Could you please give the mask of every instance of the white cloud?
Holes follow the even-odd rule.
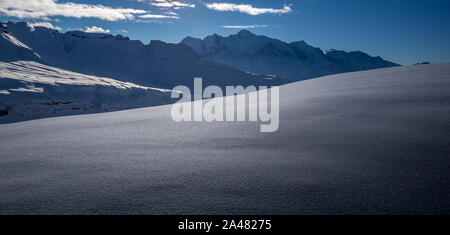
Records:
[[[156,23],[160,24],[164,22],[157,20],[144,20],[138,19],[134,21],[137,23]]]
[[[146,15],[142,15],[138,16],[141,18],[148,19],[179,19],[179,16],[175,15],[170,15],[154,14],[144,14]]]
[[[44,27],[60,31],[63,28],[56,26],[55,26],[49,22],[36,22],[32,23],[28,23],[29,26],[34,27]]]
[[[269,26],[267,25],[224,25],[220,27],[223,27],[221,28],[234,29],[242,29],[259,28],[264,28]]]
[[[94,26],[90,26],[92,27],[86,27],[86,30],[85,28],[84,32],[91,33],[110,33],[110,30],[108,29],[104,29],[100,27]]]
[[[195,6],[195,4],[189,4],[176,1],[152,1],[154,2],[150,2],[150,4],[156,6],[164,8],[180,8],[189,7],[194,8]]]
[[[282,9],[264,8],[256,8],[249,4],[245,4],[223,3],[205,3],[206,7],[213,10],[220,11],[230,11],[235,12],[235,11],[252,15],[257,15],[269,13],[272,14],[283,14],[291,12],[292,10],[288,5],[284,5]]]
[[[168,11],[164,13],[167,15],[179,15],[175,12],[171,11]]]
[[[192,4],[183,2],[176,0],[135,0],[139,2],[144,2],[156,7],[160,9],[160,13],[153,13],[147,12],[149,13],[141,15],[137,16],[140,18],[147,19],[181,19],[179,18],[178,13],[174,12],[174,10],[178,10],[184,8],[195,8],[195,4]],[[139,20],[139,19],[135,21],[138,22],[143,22],[147,23],[153,21],[145,20]],[[157,23],[161,23],[159,20]],[[166,22],[169,23],[173,23],[171,22]]]
[[[134,19],[136,14],[144,14],[148,11],[138,9],[124,8],[114,8],[101,5],[83,4],[74,3],[72,2],[60,3],[55,0],[0,0],[0,15],[4,15],[12,17],[32,19],[40,19],[49,20],[49,17],[59,16],[79,18],[88,17],[97,18],[110,21],[125,20]]]
[[[190,4],[174,0],[137,0],[140,2],[147,2],[152,5],[155,6],[162,8],[172,8],[176,9],[188,7],[193,8],[195,7],[195,4]]]

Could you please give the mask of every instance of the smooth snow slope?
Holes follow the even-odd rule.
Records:
[[[50,213],[85,214],[207,214],[224,213],[251,214],[255,213],[272,214],[387,214],[450,214],[450,64],[439,64],[392,68],[336,75],[285,85],[280,89],[280,129],[274,133],[259,133],[259,123],[237,122],[209,123],[205,122],[175,123],[170,116],[170,105],[117,112],[45,119],[0,125],[0,214],[25,213],[29,214]]]
[[[110,111],[167,104],[177,101],[170,98],[171,90],[161,89],[137,85],[129,82],[124,82],[104,77],[99,77],[77,73],[30,61],[0,62],[0,123],[6,123],[48,117]]]

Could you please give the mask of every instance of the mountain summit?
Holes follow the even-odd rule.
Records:
[[[258,36],[247,30],[241,30],[236,34],[223,37],[216,34],[208,36],[203,39],[187,37],[180,42],[189,46],[206,59],[210,60],[253,73],[262,74],[272,74],[284,77],[292,81],[296,81],[338,73],[358,71],[388,67],[399,66],[398,64],[386,61],[379,57],[374,57],[362,52],[348,52],[337,50],[328,50],[324,52],[319,48],[312,47],[303,41],[288,43],[275,39],[264,36]]]
[[[237,35],[238,37],[243,38],[250,38],[256,36],[256,35],[247,30],[242,30],[238,32]]]

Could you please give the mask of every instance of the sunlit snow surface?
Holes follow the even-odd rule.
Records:
[[[87,75],[69,71],[45,65],[31,61],[18,61],[9,63],[0,62],[0,78],[5,78],[18,80],[24,83],[40,83],[50,85],[64,84],[67,85],[93,85],[112,86],[112,87],[125,89],[130,88],[137,88],[147,90],[155,90],[163,92],[167,92],[170,90],[146,87],[127,82],[123,82],[108,78]]]
[[[274,133],[259,133],[259,123],[239,122],[173,122],[170,116],[170,105],[108,113],[61,117],[0,125],[0,214],[38,214],[42,213],[89,214],[315,214],[323,213],[330,214],[450,214],[450,64],[402,67],[336,75],[286,85],[280,88],[280,129]]]
[[[170,98],[171,90],[142,86],[128,82],[124,82],[108,78],[82,74],[30,61],[0,62],[0,123],[12,122],[47,117],[110,111],[148,106],[152,106],[166,104],[173,102]],[[6,109],[7,115],[3,114]]]

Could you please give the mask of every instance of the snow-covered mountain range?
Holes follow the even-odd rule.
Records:
[[[123,36],[75,31],[63,33],[44,27],[35,27],[23,22],[0,23],[0,123],[38,118],[72,114],[100,112],[172,103],[169,90],[178,85],[193,86],[193,77],[203,77],[203,84],[222,86],[231,85],[280,85],[289,81],[275,76],[256,75],[204,59],[188,46],[181,44],[171,44],[153,40],[147,45]]]
[[[9,22],[2,25],[0,61],[31,60],[64,69],[85,74],[112,78],[120,81],[131,82],[141,85],[170,89],[178,85],[192,85],[193,76],[203,77],[205,85],[213,84],[218,86],[231,85],[277,85],[289,82],[283,79],[263,76],[256,76],[246,72],[204,59],[189,47],[183,44],[172,44],[154,40],[147,45],[137,40],[131,40],[120,35],[115,36],[108,34],[71,31],[64,33],[59,33],[58,31],[42,27],[33,27],[23,22],[17,23]]]
[[[372,57],[360,51],[348,52],[337,50],[329,50],[323,51],[319,48],[312,47],[303,41],[288,43],[275,39],[264,36],[258,36],[246,30],[243,30],[236,34],[225,37],[215,34],[202,39],[187,37],[181,41],[181,44],[185,44],[190,46],[204,58],[249,72],[260,74],[272,74],[284,77],[292,81],[296,81],[338,73],[349,72],[373,69],[397,66],[400,65],[384,60],[379,57]]]
[[[227,37],[215,35],[209,36],[202,40],[188,37],[178,44],[174,44],[153,40],[148,44],[119,35],[73,31],[61,33],[56,30],[38,26],[34,27],[24,22],[0,23],[0,123],[37,118],[71,114],[99,112],[165,104],[175,101],[168,96],[171,88],[180,85],[193,86],[193,77],[203,77],[203,86],[214,85],[223,87],[230,85],[247,85],[264,86],[281,85],[294,81],[336,73],[394,66],[397,64],[385,61],[378,57],[371,57],[361,52],[325,51],[312,47],[303,42],[286,43],[263,36],[257,36],[245,30]]]

